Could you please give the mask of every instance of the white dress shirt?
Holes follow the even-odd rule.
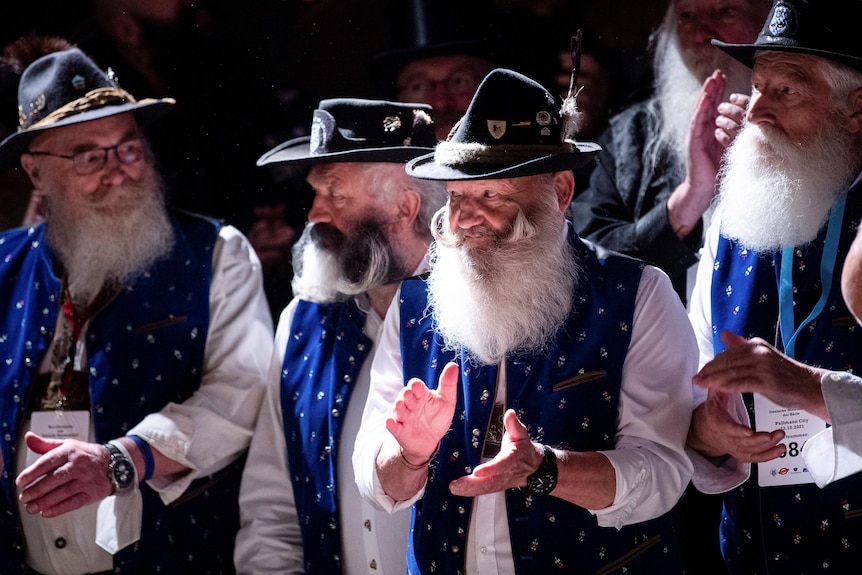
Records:
[[[164,455],[188,467],[192,471],[178,478],[151,480],[147,483],[160,494],[166,505],[180,497],[192,481],[215,472],[232,462],[249,445],[260,404],[265,391],[265,381],[272,354],[272,320],[262,287],[262,277],[259,260],[245,237],[232,226],[222,226],[213,252],[213,272],[210,290],[210,322],[204,357],[204,371],[199,389],[182,404],[169,403],[159,412],[149,415],[126,434],[140,436]],[[113,570],[112,556],[95,543],[97,527],[96,514],[98,504],[93,504],[55,518],[47,519],[27,513],[19,502],[19,507],[27,550],[26,560],[32,568],[46,575],[61,575]],[[141,512],[139,499],[118,495],[112,496],[118,516],[134,515],[140,525]],[[18,448],[16,462],[18,471],[25,467],[27,448]],[[50,348],[40,369],[42,373],[50,372],[52,352]],[[76,362],[86,370],[86,358],[82,344]],[[30,426],[28,419],[21,426],[19,445],[23,446],[23,436]],[[91,416],[89,441],[95,441]],[[66,321],[61,313],[58,321]]]
[[[658,517],[676,504],[691,476],[691,464],[684,450],[691,412],[691,379],[696,369],[697,350],[685,312],[665,273],[651,266],[645,266],[636,297],[631,341],[623,369],[615,449],[602,452],[613,466],[616,476],[616,495],[612,506],[601,510],[591,510],[600,526],[616,528]],[[403,387],[399,333],[400,311],[397,296],[387,314],[372,368],[372,386],[354,452],[353,464],[360,493],[391,513],[407,509],[424,494],[424,488],[410,500],[398,502],[387,496],[381,487],[376,472],[376,457],[388,434],[384,423],[392,404]],[[476,497],[467,543],[467,572],[477,565],[477,572],[507,574],[514,573],[509,536],[504,492]],[[492,526],[476,529],[475,525]]]
[[[281,372],[284,354],[298,300],[294,299],[281,314],[276,332],[274,357],[267,392],[255,432],[243,477],[240,494],[241,527],[236,539],[235,562],[239,574],[304,574],[302,539],[288,466],[280,396]],[[354,439],[358,431],[370,384],[371,361],[380,335],[383,322],[379,315],[368,305],[367,298],[361,297],[356,301],[367,314],[362,332],[374,342],[366,360],[362,366],[348,403],[341,433],[337,465],[338,505],[344,575],[378,574],[389,575],[403,575],[406,571],[406,553],[410,519],[409,514],[392,515],[378,509],[360,495],[355,482],[351,460]],[[427,270],[427,259],[423,259],[416,273]]]

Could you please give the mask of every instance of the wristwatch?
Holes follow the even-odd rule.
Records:
[[[114,442],[110,441],[102,445],[108,450],[110,456],[110,460],[107,474],[114,488],[114,492],[122,492],[130,488],[133,484],[136,475],[136,471],[133,464],[124,450]]]
[[[542,461],[538,469],[533,473],[527,477],[526,491],[531,494],[540,495],[547,495],[556,487],[558,478],[557,459],[553,450],[546,445],[542,445]]]

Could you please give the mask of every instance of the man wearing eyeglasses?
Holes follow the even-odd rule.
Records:
[[[44,55],[28,65],[19,84],[19,130],[0,143],[0,163],[12,165],[17,159],[44,200],[47,222],[0,234],[0,456],[0,573],[231,573],[233,539],[238,526],[237,494],[244,459],[262,396],[272,350],[272,324],[262,289],[258,259],[243,236],[233,228],[208,219],[167,210],[164,187],[142,128],[171,109],[174,100],[136,100],[76,48]]]

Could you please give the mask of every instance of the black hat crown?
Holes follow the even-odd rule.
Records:
[[[432,150],[436,141],[430,106],[423,104],[401,103],[378,100],[341,98],[322,100],[313,114],[310,136],[293,139],[283,143],[264,154],[257,162],[259,166],[275,163],[287,163],[308,165],[339,162],[383,162],[402,163]]]
[[[464,116],[455,127],[448,140],[437,145],[434,154],[417,159],[408,164],[408,172],[415,177],[444,180],[487,179],[517,177],[577,168],[587,163],[600,149],[599,145],[588,142],[578,142],[573,139],[571,124],[575,120],[561,112],[561,106],[548,90],[520,73],[505,69],[495,69],[487,75],[480,85]]]
[[[389,0],[388,11],[390,22],[390,41],[388,49],[375,57],[372,62],[372,71],[385,94],[394,90],[398,73],[406,65],[416,60],[447,55],[471,55],[493,60],[494,48],[494,28],[495,9],[493,0]]]
[[[752,67],[755,52],[759,50],[769,50],[808,54],[826,58],[862,71],[862,44],[859,40],[859,18],[862,14],[862,0],[775,0],[766,22],[754,44],[730,44],[713,40],[714,44],[747,66]]]
[[[17,131],[0,143],[0,163],[8,163],[19,156],[36,136],[44,130],[97,119],[126,112],[134,112],[140,124],[144,125],[170,110],[174,103],[171,98],[137,100],[129,93],[121,89],[110,71],[104,72],[78,48],[54,52],[37,59],[25,69],[19,82],[18,93],[19,125]]]

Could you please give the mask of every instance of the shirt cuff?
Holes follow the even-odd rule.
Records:
[[[817,485],[822,488],[833,482],[858,472],[862,469],[862,443],[857,438],[862,437],[862,421],[859,416],[862,409],[862,379],[846,372],[826,373],[821,380],[821,387],[832,426],[820,432],[808,440],[803,449],[803,457],[809,472]]]

